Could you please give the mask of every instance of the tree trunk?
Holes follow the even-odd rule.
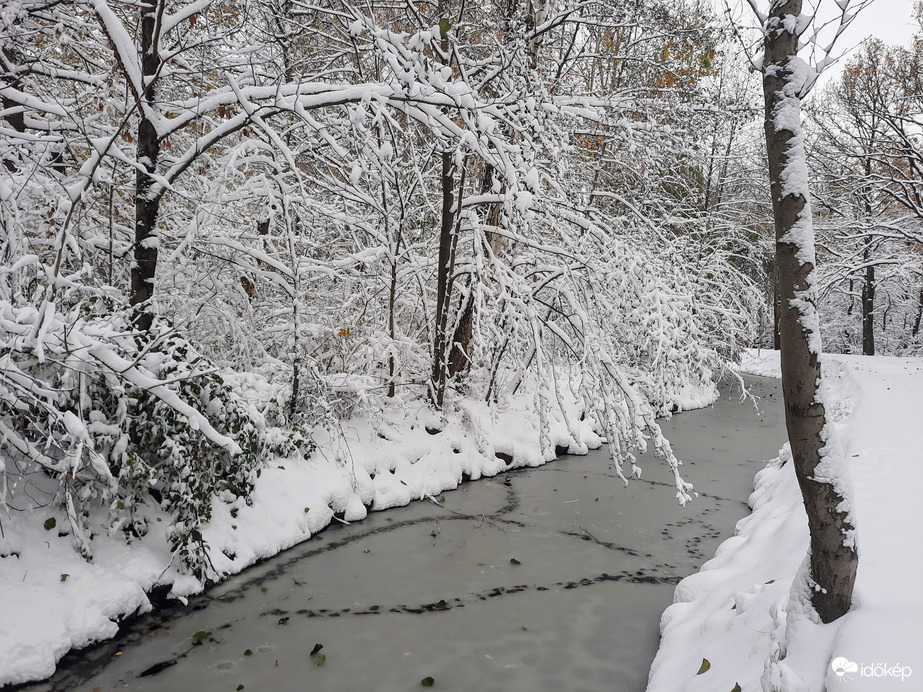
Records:
[[[778,351],[781,350],[781,329],[782,307],[782,301],[779,282],[778,265],[777,261],[773,263],[772,273],[773,271],[773,348]]]
[[[921,318],[923,318],[923,288],[921,288],[920,293],[918,308],[918,312],[912,329],[912,336],[915,337],[917,336],[920,330],[921,322]]]
[[[867,264],[865,271],[865,279],[863,284],[861,297],[862,313],[863,354],[869,356],[875,356],[874,321],[875,279],[875,266]],[[870,254],[868,238],[863,253],[864,260],[868,264]]]
[[[443,408],[448,376],[449,321],[448,314],[452,299],[457,241],[461,202],[465,181],[466,164],[462,164],[458,189],[458,200],[454,194],[456,168],[453,151],[446,149],[441,153],[441,175],[442,201],[439,252],[437,271],[437,289],[432,371],[430,381],[430,399],[437,409]],[[443,18],[440,22],[441,36],[441,50],[448,57],[450,48],[448,34],[450,23]],[[440,2],[439,11],[441,17],[444,9]]]
[[[134,321],[137,328],[146,333],[150,329],[153,319],[149,302],[153,295],[159,243],[157,224],[162,191],[154,191],[154,181],[150,174],[156,170],[161,142],[154,127],[142,107],[137,139],[137,160],[140,165],[136,173],[134,261],[131,268],[131,278],[130,305],[134,307]],[[142,74],[146,79],[146,87],[140,98],[150,108],[154,108],[156,78],[160,65],[156,35],[163,4],[155,0],[149,0],[141,4],[141,59]]]
[[[396,339],[396,328],[395,321],[396,301],[398,286],[397,255],[391,260],[388,307],[388,332],[390,339],[390,343],[388,359],[388,385],[387,396],[392,399],[396,394],[396,361],[393,350]]]
[[[533,31],[543,25],[547,18],[549,9],[549,4],[548,0],[530,0],[529,5],[529,11],[527,23],[527,30]],[[530,39],[528,47],[529,61],[529,65],[533,70],[537,68],[539,51],[543,40],[542,34]]]
[[[450,378],[464,377],[470,371],[473,348],[474,324],[477,312],[474,296],[476,278],[469,278],[469,294],[460,307],[459,316],[453,337],[448,365],[448,374]],[[492,190],[494,179],[494,168],[490,163],[485,161],[483,177],[481,183],[481,194],[487,194]],[[485,220],[487,225],[495,227],[499,226],[502,204],[498,202],[489,205]],[[502,246],[502,236],[496,233],[488,233],[490,249],[495,255],[499,254]]]
[[[454,272],[455,220],[454,181],[455,168],[452,151],[443,151],[442,156],[442,171],[441,175],[442,193],[442,204],[437,279],[436,311],[433,353],[433,365],[430,386],[430,396],[434,405],[441,409],[444,402],[447,374],[446,353],[448,322],[448,310],[451,300],[452,277]]]
[[[765,102],[765,127],[776,237],[776,254],[782,307],[780,320],[782,381],[787,427],[797,477],[802,493],[810,531],[810,577],[818,587],[812,591],[812,605],[823,622],[831,622],[845,613],[850,606],[857,565],[857,552],[845,544],[851,525],[845,512],[840,509],[843,498],[830,483],[815,480],[815,468],[822,462],[822,453],[833,432],[826,424],[826,413],[819,385],[821,375],[819,325],[815,307],[814,242],[805,158],[800,120],[800,86],[792,63],[797,53],[798,37],[793,31],[802,8],[801,0],[772,0],[766,26],[763,83]]]
[[[18,104],[3,95],[0,99],[0,105],[6,113],[0,119],[15,131],[22,134],[26,131],[24,110],[20,113],[17,108]],[[20,80],[8,74],[0,75],[0,86],[8,86],[14,89],[21,89]],[[2,48],[3,56],[10,65],[18,62],[12,52],[6,48]],[[2,162],[7,171],[14,172],[18,169],[14,160],[4,158]]]
[[[475,311],[473,285],[470,292],[464,299],[463,303],[451,346],[448,363],[448,377],[453,378],[464,377],[470,371],[473,340],[473,330]]]

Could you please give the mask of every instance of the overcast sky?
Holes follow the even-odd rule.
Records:
[[[821,78],[819,84],[823,84],[836,77],[840,73],[842,66],[848,61],[849,56],[862,41],[869,37],[878,38],[888,45],[908,45],[915,29],[915,23],[912,19],[914,0],[873,0],[870,6],[863,10],[851,24],[848,30],[838,39],[833,55],[846,56],[830,67]],[[821,16],[825,16],[823,12],[837,9],[835,3],[830,0],[821,0]],[[811,0],[806,0],[805,6],[806,10]]]
[[[870,5],[857,16],[846,33],[841,37],[843,49],[852,48],[868,36],[874,36],[889,44],[907,44],[913,32],[914,24],[912,19],[914,0],[873,0]],[[804,0],[803,12],[811,15],[819,6],[820,16],[828,19],[839,14],[834,0]],[[734,16],[741,25],[753,25],[752,13],[747,6],[746,0],[729,0],[734,8]],[[726,0],[712,0],[717,11],[723,13]],[[759,5],[764,12],[768,3],[765,0],[758,0]],[[856,5],[859,0],[852,0],[852,4]]]
[[[866,38],[872,36],[878,38],[888,45],[908,45],[916,25],[912,18],[913,14],[914,0],[874,0],[871,4],[857,16],[848,29],[838,40],[833,52],[835,56],[846,56],[828,69],[821,78],[821,84],[837,75],[851,52]],[[733,15],[740,26],[753,26],[752,12],[747,6],[746,0],[712,0],[720,13],[729,1],[734,8]],[[807,14],[813,14],[819,3],[819,17],[829,19],[840,16],[835,0],[804,0],[803,11]],[[832,38],[835,25],[831,25],[824,33],[819,43],[823,45]],[[766,0],[757,0],[760,7],[764,12],[768,4]],[[854,5],[859,1],[853,0]]]
[[[868,36],[877,37],[887,44],[908,44],[914,28],[912,18],[913,0],[874,0],[869,8],[860,13],[847,32],[843,37],[843,48],[852,47]],[[827,0],[827,4],[832,4]]]

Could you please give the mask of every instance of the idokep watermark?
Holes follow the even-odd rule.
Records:
[[[870,664],[852,662],[843,657],[837,657],[831,663],[831,668],[838,677],[852,678],[856,675],[865,678],[891,678],[898,679],[902,682],[912,675],[912,670],[910,666],[903,666],[899,664],[892,665],[882,662]]]

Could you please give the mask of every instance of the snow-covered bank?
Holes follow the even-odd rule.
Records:
[[[790,594],[793,581],[809,546],[806,519],[787,448],[757,475],[750,504],[754,512],[738,524],[736,536],[726,541],[702,570],[679,583],[673,604],[663,615],[661,648],[652,667],[648,692],[782,690],[789,692],[917,690],[923,677],[923,596],[918,583],[923,561],[911,512],[923,492],[923,428],[918,397],[923,393],[923,359],[828,355],[824,357],[825,376],[835,403],[833,412],[848,456],[860,557],[853,607],[847,615],[829,626],[810,621]],[[778,352],[750,351],[740,369],[751,374],[779,377]]]
[[[278,460],[263,470],[252,495],[252,505],[214,503],[214,515],[205,533],[215,568],[229,575],[311,537],[334,520],[334,514],[346,521],[363,519],[369,506],[376,510],[409,503],[457,486],[464,477],[492,476],[508,468],[539,465],[548,460],[540,452],[539,436],[525,411],[510,410],[491,419],[486,408],[470,407],[468,416],[479,416],[478,426],[465,425],[463,420],[441,423],[423,408],[400,417],[396,412],[384,426],[353,419],[344,422],[345,443],[319,440],[319,451],[309,461]],[[172,585],[172,594],[180,598],[202,590],[197,579],[179,573],[172,561],[166,533],[167,516],[157,518],[156,528],[129,546],[121,536],[98,536],[93,539],[94,560],[88,564],[75,553],[70,536],[57,529],[68,526],[65,518],[39,511],[2,517],[4,538],[0,539],[0,684],[42,679],[53,674],[56,662],[68,651],[116,634],[118,618],[151,607],[145,592],[159,584]],[[580,430],[584,446],[569,450],[578,453],[600,445],[600,440],[587,425]],[[553,420],[551,437],[558,445],[573,446],[564,424]],[[488,434],[483,440],[471,435],[475,427]],[[509,465],[495,454],[510,454]]]
[[[263,468],[252,495],[252,504],[213,502],[213,516],[204,533],[215,568],[228,576],[307,539],[335,520],[351,521],[363,519],[369,509],[380,510],[431,497],[466,480],[489,476],[514,468],[544,464],[554,458],[554,451],[580,454],[603,443],[587,421],[580,421],[578,402],[564,401],[570,420],[566,425],[562,416],[538,421],[530,397],[522,397],[518,405],[499,409],[469,400],[460,402],[453,415],[441,420],[420,402],[406,402],[377,417],[375,423],[356,417],[342,422],[342,436],[336,439],[317,437],[318,451],[307,461],[276,459]],[[79,648],[114,635],[121,617],[152,608],[146,593],[156,585],[171,586],[173,595],[182,598],[203,589],[198,579],[180,573],[172,560],[166,529],[169,517],[150,506],[152,530],[129,546],[122,533],[92,537],[93,561],[87,563],[74,552],[65,517],[46,509],[0,515],[4,535],[0,539],[0,685],[50,677],[58,660],[71,648]],[[680,401],[684,409],[713,402],[718,391],[702,388]],[[664,492],[662,502],[672,503],[672,494]],[[544,439],[538,432],[541,424],[548,432]]]

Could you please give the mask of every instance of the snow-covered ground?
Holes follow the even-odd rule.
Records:
[[[920,585],[923,562],[915,510],[923,494],[923,359],[826,355],[822,362],[833,402],[833,413],[846,450],[860,557],[853,606],[848,614],[828,626],[812,621],[800,606],[799,593],[791,594],[794,578],[806,555],[808,536],[806,518],[787,448],[758,475],[750,502],[753,513],[738,523],[736,536],[727,540],[701,571],[678,584],[672,606],[663,614],[661,647],[652,667],[648,692],[783,690],[787,692],[869,692],[923,689],[923,590]],[[779,377],[778,352],[750,351],[740,369],[746,373]]]
[[[354,417],[343,422],[343,435],[335,439],[317,439],[319,451],[306,461],[276,460],[261,472],[248,507],[242,500],[230,505],[214,501],[212,520],[204,533],[215,568],[228,576],[307,539],[335,520],[353,521],[365,518],[368,506],[380,510],[435,496],[467,479],[491,476],[512,468],[541,465],[554,458],[554,451],[543,453],[538,420],[531,413],[531,402],[525,396],[519,404],[499,411],[480,402],[463,400],[449,420],[441,420],[419,401],[393,407],[374,423]],[[203,589],[197,578],[181,574],[173,564],[166,532],[168,517],[149,506],[156,528],[129,546],[122,535],[92,537],[93,561],[87,563],[74,551],[63,512],[40,508],[0,515],[0,685],[43,679],[53,674],[57,662],[66,652],[115,635],[121,617],[151,609],[147,593],[156,585],[172,586],[171,596],[182,598]],[[553,418],[547,421],[550,447],[579,454],[601,445],[601,438],[580,418],[575,400],[567,402],[571,424]],[[683,409],[713,401],[717,391],[702,391],[683,403]]]

